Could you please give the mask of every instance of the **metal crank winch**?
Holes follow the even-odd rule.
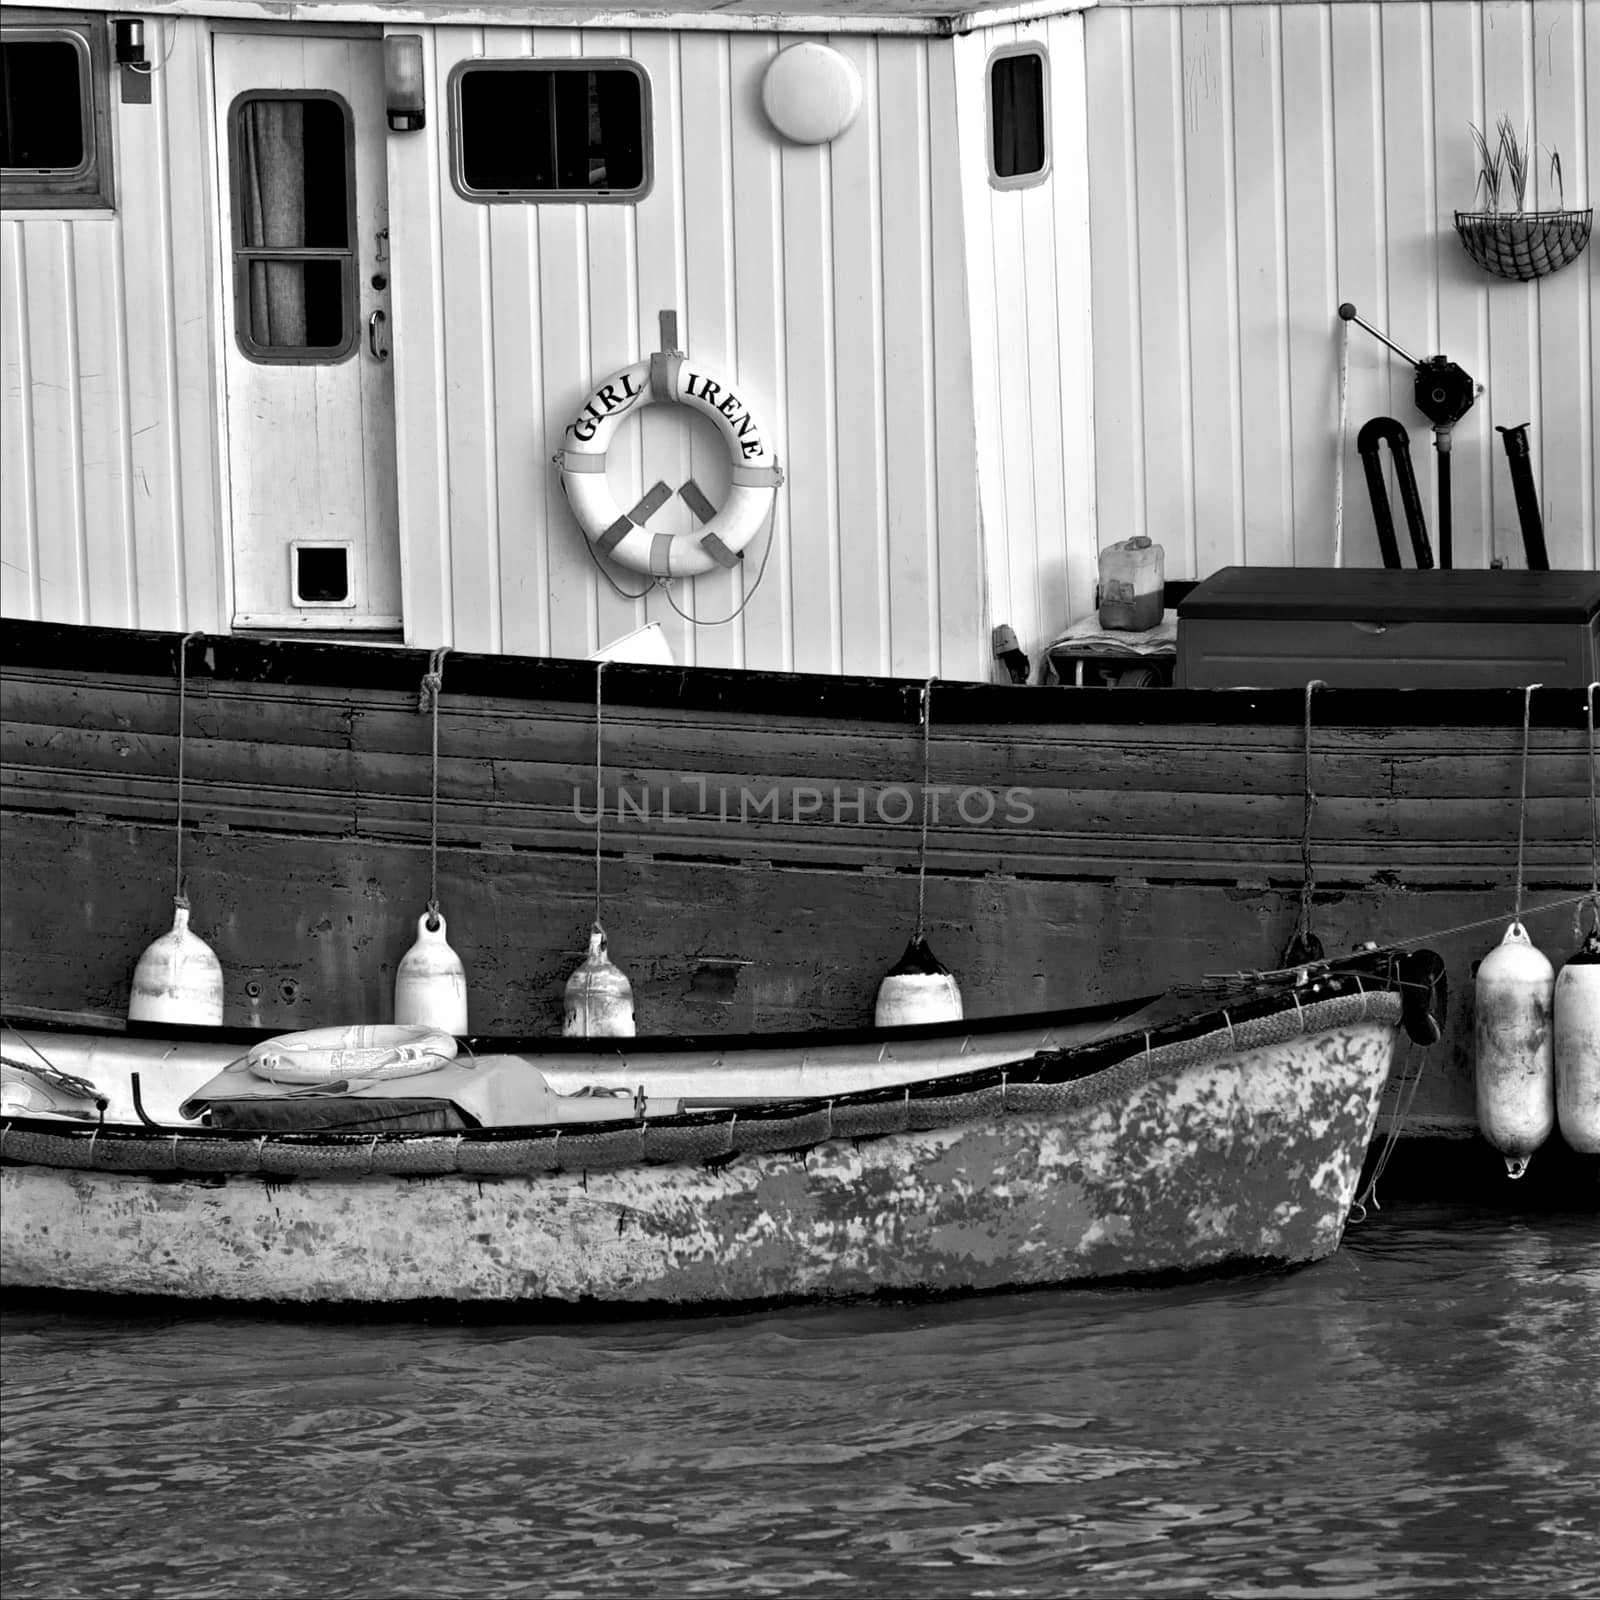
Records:
[[[1360,317],[1354,305],[1347,302],[1339,306],[1340,317],[1365,329],[1414,368],[1414,403],[1433,425],[1437,462],[1439,509],[1438,565],[1445,570],[1452,566],[1452,535],[1450,477],[1451,436],[1454,425],[1469,412],[1482,388],[1462,367],[1440,354],[1419,361],[1382,331]],[[1397,568],[1402,564],[1377,459],[1378,444],[1389,442],[1418,568],[1430,568],[1434,563],[1409,458],[1409,438],[1403,426],[1393,418],[1375,418],[1359,430],[1358,445],[1372,494],[1380,544],[1386,567]]]

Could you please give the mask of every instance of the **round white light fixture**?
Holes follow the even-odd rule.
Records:
[[[861,77],[854,63],[839,51],[821,43],[804,42],[780,51],[769,64],[762,83],[762,102],[768,118],[781,136],[796,143],[812,145],[826,143],[848,129],[860,111],[863,96]]]

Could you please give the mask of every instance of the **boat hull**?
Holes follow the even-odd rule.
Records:
[[[1209,1270],[1236,1263],[1303,1264],[1338,1248],[1396,1040],[1397,1001],[1389,1017],[1359,1017],[1254,1049],[1178,1047],[1197,1060],[1173,1066],[1136,1055],[1093,1077],[1028,1094],[1002,1080],[936,1102],[883,1101],[872,1136],[827,1137],[815,1102],[796,1108],[795,1149],[748,1148],[723,1158],[592,1164],[568,1154],[565,1169],[488,1172],[493,1148],[445,1138],[388,1142],[368,1163],[429,1152],[428,1172],[313,1173],[310,1154],[266,1162],[278,1170],[237,1173],[118,1171],[42,1164],[51,1135],[36,1124],[9,1125],[0,1144],[0,1275],[6,1287],[252,1301],[399,1303],[420,1301],[736,1303],[894,1293],[943,1293]],[[551,1165],[551,1140],[499,1145],[500,1164]],[[176,1150],[186,1135],[142,1141]],[[129,1142],[118,1163],[138,1161]]]
[[[1365,940],[1431,944],[1447,961],[1453,999],[1409,1114],[1408,1133],[1469,1133],[1474,1125],[1470,994],[1474,962],[1498,939],[1519,873],[1531,933],[1556,948],[1589,869],[1589,756],[1583,691],[1319,691],[1310,708],[1298,690],[1103,692],[939,683],[932,692],[927,856],[920,855],[921,683],[611,665],[605,672],[603,907],[613,957],[631,978],[641,1031],[683,1037],[860,1026],[918,917],[976,1017],[1026,1013],[1195,982],[1218,971],[1276,968],[1303,914],[1330,954]],[[428,895],[434,833],[439,897],[466,969],[473,1029],[493,1035],[560,1034],[563,993],[595,914],[595,666],[451,654],[438,701],[437,815],[430,803],[433,721],[417,712],[426,652],[222,637],[188,646],[183,859],[196,928],[223,961],[226,1023],[285,1031],[389,1018],[397,965]],[[15,622],[5,634],[0,915],[7,1009],[13,1016],[120,1016],[138,952],[170,921],[179,716],[176,636]]]

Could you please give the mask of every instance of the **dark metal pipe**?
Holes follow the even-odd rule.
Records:
[[[1379,444],[1388,442],[1418,570],[1433,568],[1434,562],[1409,450],[1409,435],[1397,419],[1382,417],[1369,420],[1359,431],[1357,442],[1369,489],[1380,548],[1386,568],[1398,569],[1402,564],[1388,494],[1378,456]]]
[[[143,1105],[139,1072],[135,1071],[130,1074],[133,1107],[138,1118],[146,1127],[159,1129],[163,1126],[148,1115]]]
[[[1441,570],[1451,570],[1453,562],[1452,476],[1451,465],[1451,431],[1447,426],[1435,430],[1437,461],[1437,479],[1439,502],[1439,565]]]
[[[1515,495],[1528,569],[1532,571],[1549,571],[1549,563],[1540,508],[1532,474],[1530,449],[1527,435],[1528,423],[1510,427],[1498,426],[1496,430],[1502,434]]]

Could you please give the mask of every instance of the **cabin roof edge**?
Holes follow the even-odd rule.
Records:
[[[1102,0],[1000,0],[994,4],[963,5],[957,0],[830,0],[659,0],[639,5],[582,5],[569,0],[340,0],[140,0],[140,14],[290,25],[374,23],[385,24],[586,28],[629,31],[662,30],[815,34],[898,34],[946,36],[1095,8]],[[104,13],[106,0],[42,0],[54,11]]]

